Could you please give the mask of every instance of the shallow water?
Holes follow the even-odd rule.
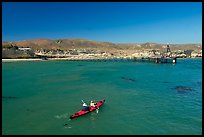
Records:
[[[108,135],[115,134],[202,134],[202,59],[178,59],[177,64],[158,64],[130,62],[98,62],[52,61],[30,62],[22,62],[2,63],[2,127],[3,135],[10,134],[27,134],[32,135],[57,134],[61,135],[66,134],[72,135],[85,134],[104,134]],[[97,101],[105,99],[105,104],[99,110],[98,115],[95,111],[75,119],[69,120],[69,116],[81,109],[82,104],[81,102],[82,98],[87,104],[93,99]]]

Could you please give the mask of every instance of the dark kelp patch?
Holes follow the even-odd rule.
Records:
[[[198,81],[193,84],[196,86],[200,86],[198,87],[202,86],[202,82],[200,81]]]
[[[183,86],[175,86],[177,87],[172,88],[178,92],[176,93],[184,94],[191,93],[189,92],[193,91],[193,89],[189,87]]]
[[[84,66],[86,65],[78,64],[80,65],[76,65],[79,66]]]
[[[17,97],[13,96],[2,96],[2,101],[6,101],[18,99]]]
[[[13,96],[2,96],[2,99],[17,99],[17,97]]]
[[[136,80],[131,78],[125,77],[121,77],[121,79],[129,82],[135,82]]]
[[[162,82],[166,84],[170,83],[171,82],[165,81]]]
[[[29,108],[27,108],[26,111],[29,112],[35,112]]]

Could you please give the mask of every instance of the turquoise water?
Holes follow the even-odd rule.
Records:
[[[175,134],[202,134],[202,59],[178,59],[177,64],[158,64],[130,62],[92,62],[50,61],[28,62],[22,62],[2,63],[2,134],[5,135],[9,134],[48,135],[52,134],[57,135],[61,135],[66,134],[70,135],[103,134],[107,135],[116,134],[152,134],[156,135]],[[69,120],[69,116],[81,109],[82,104],[81,99],[88,103],[93,99],[97,101],[104,99],[106,100],[105,104],[99,109],[99,113],[93,112],[75,119]]]

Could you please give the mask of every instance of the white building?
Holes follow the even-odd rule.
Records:
[[[31,50],[31,48],[17,48],[22,51],[27,51]]]

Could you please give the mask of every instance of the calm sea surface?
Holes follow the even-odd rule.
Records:
[[[129,62],[92,62],[50,61],[28,62],[22,62],[2,63],[2,135],[13,134],[32,134],[36,135],[53,134],[57,135],[66,134],[72,135],[87,134],[154,134],[202,134],[202,59],[178,59],[176,64],[160,64]],[[69,120],[69,116],[81,109],[82,104],[80,100],[84,100],[88,105],[91,99],[98,101],[105,99],[105,104],[101,106],[98,113],[95,111],[75,119]]]

